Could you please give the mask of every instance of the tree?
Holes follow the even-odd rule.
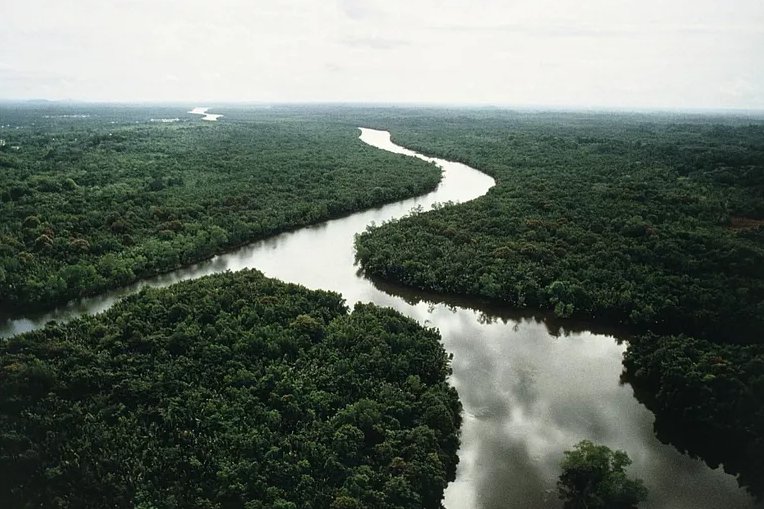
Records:
[[[583,440],[576,445],[573,450],[564,451],[565,457],[560,464],[563,469],[558,481],[559,498],[565,500],[564,509],[632,509],[647,498],[647,489],[641,479],[629,479],[624,469],[632,463],[629,457],[624,451],[613,451],[606,446],[596,445],[588,440]]]
[[[448,480],[453,480],[457,458],[460,403],[456,392],[447,384],[448,358],[437,333],[392,310],[359,303],[351,313],[341,295],[268,279],[254,270],[208,276],[162,289],[144,289],[101,314],[47,327],[0,342],[0,493],[3,508],[58,507],[136,509],[175,507],[242,509],[377,509],[439,509]],[[33,291],[48,290],[36,279]],[[389,366],[407,366],[395,372]]]

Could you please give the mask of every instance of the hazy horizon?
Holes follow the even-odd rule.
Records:
[[[421,0],[415,4],[401,0],[333,0],[322,3],[298,0],[287,3],[225,0],[214,4],[200,0],[111,0],[26,0],[5,6],[0,28],[0,98],[7,100],[68,100],[103,103],[265,104],[341,103],[345,104],[490,106],[514,108],[649,111],[719,111],[764,109],[764,66],[760,65],[764,39],[764,1],[737,0],[726,5],[710,0],[577,1]]]
[[[547,113],[565,112],[576,113],[608,113],[720,115],[764,116],[764,108],[713,108],[629,107],[607,106],[565,105],[536,105],[448,103],[406,102],[373,102],[369,101],[349,102],[321,102],[317,101],[291,102],[223,101],[95,101],[68,99],[53,100],[44,98],[14,99],[0,97],[0,105],[7,104],[34,106],[95,106],[152,107],[192,108],[204,107],[212,113],[221,108],[253,107],[257,108],[329,106],[344,108],[388,108],[490,110]]]

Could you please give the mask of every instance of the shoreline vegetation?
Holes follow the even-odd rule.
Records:
[[[495,178],[498,184],[475,202],[451,205],[369,229],[356,238],[358,260],[371,279],[435,293],[488,301],[506,309],[542,309],[556,314],[555,327],[580,319],[632,328],[622,382],[632,384],[636,398],[654,413],[657,437],[714,467],[720,464],[756,497],[764,493],[764,349],[760,340],[764,295],[764,121],[718,117],[383,108],[286,107],[277,110],[223,111],[225,122],[148,123],[147,118],[177,118],[177,110],[87,107],[73,113],[65,108],[37,108],[0,110],[10,123],[0,130],[0,219],[0,309],[43,308],[193,263],[267,236],[429,191],[440,183],[440,169],[422,161],[373,149],[357,139],[357,124],[392,132],[394,142],[423,154],[463,162]],[[389,309],[359,303],[350,314],[340,295],[271,280],[254,270],[214,275],[128,296],[103,313],[19,335],[0,343],[0,461],[2,498],[16,504],[134,507],[175,506],[297,509],[310,500],[324,507],[439,508],[446,484],[454,479],[462,413],[455,390],[445,382],[450,368],[438,334]]]
[[[160,289],[145,289],[124,299],[105,312],[23,334],[0,343],[1,469],[0,500],[12,507],[225,507],[294,509],[304,507],[440,508],[444,489],[455,477],[461,409],[456,390],[448,385],[449,362],[438,333],[390,309],[358,303],[351,312],[340,295],[269,279],[254,269],[214,275]]]
[[[441,180],[440,170],[430,163],[373,149],[358,139],[358,130],[320,117],[309,120],[274,115],[251,122],[205,124],[193,123],[118,125],[92,120],[85,124],[68,119],[69,124],[54,115],[50,126],[29,127],[30,119],[23,116],[14,120],[27,123],[27,128],[3,134],[9,140],[0,150],[0,225],[0,308],[8,314],[20,310],[43,310],[80,297],[93,295],[204,260],[264,238],[434,190]]]
[[[630,338],[623,381],[633,384],[636,396],[656,414],[656,427],[690,430],[682,441],[671,440],[679,449],[738,476],[738,482],[759,498],[764,494],[764,352],[760,336],[764,322],[764,122],[738,119],[660,118],[639,115],[557,114],[522,115],[505,112],[426,113],[396,119],[385,124],[396,143],[421,153],[464,163],[495,177],[497,184],[484,198],[371,227],[356,238],[357,260],[367,276],[435,293],[485,299],[511,307],[552,310],[559,318],[593,320],[642,332]]]

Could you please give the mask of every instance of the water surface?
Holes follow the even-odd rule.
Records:
[[[202,120],[209,121],[218,121],[216,120],[224,115],[221,114],[212,114],[206,112],[211,108],[207,107],[196,107],[187,113],[194,114],[203,115]]]
[[[145,285],[160,286],[221,271],[256,268],[273,277],[314,288],[340,291],[349,303],[364,301],[392,307],[424,324],[440,329],[446,349],[454,355],[452,383],[458,388],[465,412],[457,480],[447,488],[445,505],[449,509],[524,509],[561,507],[554,490],[562,452],[585,438],[627,451],[634,461],[631,471],[645,479],[651,495],[644,508],[701,509],[753,509],[753,501],[737,486],[734,478],[678,453],[673,447],[659,443],[652,430],[653,415],[633,398],[631,386],[618,384],[624,345],[611,335],[597,334],[585,330],[567,331],[548,318],[449,300],[364,279],[354,264],[353,237],[368,225],[399,217],[420,206],[428,210],[434,202],[467,201],[485,194],[494,183],[490,177],[459,163],[421,156],[391,143],[389,133],[362,128],[361,140],[375,147],[437,163],[443,168],[444,178],[437,190],[431,193],[257,242],[229,254],[94,298],[74,302],[48,313],[15,318],[0,324],[0,335],[10,335],[44,325],[49,319],[63,320],[84,312],[95,313],[110,307],[118,298]]]

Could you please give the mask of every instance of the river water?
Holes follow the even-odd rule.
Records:
[[[192,114],[201,115],[203,116],[202,120],[209,121],[216,121],[224,115],[220,114],[212,114],[206,112],[211,108],[205,107],[197,107],[188,112],[188,113]]]
[[[435,162],[443,168],[444,179],[435,192],[263,240],[205,262],[93,298],[77,301],[45,314],[19,317],[0,323],[0,338],[40,327],[50,320],[65,320],[82,313],[96,313],[109,307],[121,296],[137,291],[142,285],[161,286],[222,271],[255,268],[272,277],[313,288],[340,291],[350,304],[361,301],[392,307],[422,323],[440,329],[446,350],[453,354],[451,383],[458,389],[465,410],[457,480],[447,488],[445,504],[448,509],[509,509],[560,508],[555,486],[562,452],[584,438],[627,451],[634,462],[630,471],[646,480],[651,497],[640,507],[667,509],[754,509],[754,502],[737,485],[734,478],[677,452],[672,446],[661,444],[653,434],[653,415],[633,398],[631,386],[618,384],[624,344],[612,336],[560,328],[560,324],[542,316],[491,309],[467,302],[449,301],[362,278],[354,264],[353,238],[369,224],[382,222],[408,213],[417,206],[429,209],[434,202],[467,201],[483,195],[494,185],[493,179],[465,165],[422,156],[393,144],[387,132],[361,128],[361,140],[378,148]]]

